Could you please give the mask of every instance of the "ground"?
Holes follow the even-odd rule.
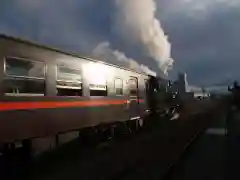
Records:
[[[175,166],[169,172],[165,179],[172,180],[197,180],[204,179],[215,180],[229,179],[227,180],[236,179],[240,179],[239,168],[240,156],[239,151],[240,153],[240,111],[235,109],[229,108],[231,109],[227,109],[225,115],[215,120],[213,124],[205,131],[202,134],[190,147],[184,154]]]

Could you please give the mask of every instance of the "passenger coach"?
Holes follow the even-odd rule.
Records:
[[[148,108],[146,100],[145,85],[149,78],[146,74],[112,65],[95,60],[64,52],[58,50],[15,38],[2,35],[0,37],[0,140],[1,144],[26,141],[31,143],[42,142],[42,138],[47,138],[51,147],[67,138],[63,135],[68,132],[77,132],[82,129],[88,127],[94,127],[104,124],[113,124],[119,122],[125,122],[131,120],[137,120],[145,114]]]

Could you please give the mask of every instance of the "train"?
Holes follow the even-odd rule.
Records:
[[[143,117],[156,110],[156,100],[154,94],[161,83],[166,85],[169,80],[162,77],[156,77],[140,72],[86,57],[82,57],[77,54],[65,52],[57,49],[41,45],[31,41],[5,35],[0,35],[0,144],[6,148],[19,146],[35,148],[39,148],[54,147],[70,138],[77,136],[86,129],[95,129],[99,127],[111,127],[113,125],[130,122],[134,122],[135,126],[140,126]]]

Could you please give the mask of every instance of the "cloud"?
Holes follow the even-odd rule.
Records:
[[[142,47],[142,51],[146,53],[150,57],[156,61],[160,69],[166,74],[168,70],[172,65],[173,61],[170,57],[171,55],[171,46],[168,40],[168,38],[165,34],[163,28],[162,29],[159,19],[155,18],[156,4],[154,0],[140,0],[142,1],[134,0],[115,0],[115,13],[113,13],[112,24],[112,30],[115,35],[120,36],[123,40],[128,42],[130,41],[134,42]]]
[[[49,1],[45,0],[40,0],[42,1],[36,0],[17,0],[15,1],[17,6],[21,9],[25,11],[29,11],[34,12],[32,11],[38,10],[42,8],[44,8],[44,6],[48,4]]]
[[[1,28],[0,32],[15,36],[19,36],[40,42],[41,43],[46,44],[67,50],[87,53],[97,45],[108,33],[107,28],[108,24],[107,19],[108,14],[104,13],[103,7],[98,5],[99,3],[92,0],[85,1],[81,0],[71,0],[58,2],[58,0],[44,0],[40,1],[36,0],[17,0],[15,1],[4,1],[3,6],[0,7],[0,16],[1,24],[8,28]],[[106,7],[107,9],[107,1],[105,1]],[[102,22],[104,26],[99,26]],[[8,31],[10,28],[12,31]]]
[[[239,0],[170,0],[172,1],[166,0],[160,0],[158,4],[161,11],[163,11],[165,15],[168,14],[168,15],[173,14],[174,17],[177,14],[183,14],[186,16],[192,17],[194,18],[198,18],[199,15],[203,16],[207,16],[208,14],[212,12],[212,10],[220,7],[223,8],[223,7],[227,9],[230,8],[239,8],[240,2]]]
[[[170,74],[171,77],[175,77],[178,71],[187,71],[190,84],[202,85],[220,82],[225,79],[240,78],[239,73],[239,62],[240,56],[239,52],[240,42],[240,38],[239,34],[240,30],[240,0],[156,0],[156,12],[154,17],[160,20],[168,39],[171,43],[171,53],[174,60],[174,67]],[[89,55],[96,46],[107,40],[111,49],[124,53],[126,58],[137,60],[138,64],[144,64],[157,72],[158,63],[152,59],[142,46],[132,40],[134,34],[127,30],[123,33],[129,33],[125,40],[120,33],[116,33],[112,26],[112,22],[116,11],[115,0],[106,0],[102,1],[94,0],[71,0],[58,2],[60,0],[14,0],[16,1],[2,0],[0,8],[0,32],[21,37],[30,39],[69,51],[73,51]],[[145,11],[141,11],[141,15],[145,15]]]
[[[120,21],[124,22],[125,14],[121,14],[120,12],[131,13],[127,16],[135,15],[136,22],[144,22],[143,26],[139,23],[134,26],[136,28],[140,28],[144,32],[136,38],[139,40],[143,40],[142,35],[145,35],[144,41],[137,41],[138,44],[145,48],[148,52],[141,51],[146,60],[154,61],[152,60],[155,59],[158,66],[166,71],[173,60],[169,59],[170,53],[170,45],[165,37],[158,20],[154,17],[155,5],[153,0],[145,0],[140,3],[138,2],[139,7],[144,7],[144,10],[148,11],[148,19],[144,19],[145,16],[138,16],[137,12],[127,11],[128,6],[134,7],[135,2],[136,0],[127,1],[109,0],[102,1],[90,0],[71,0],[58,2],[58,0],[44,0],[40,1],[36,0],[17,0],[13,1],[4,1],[5,7],[0,13],[6,15],[1,18],[0,19],[3,24],[7,24],[7,29],[17,30],[17,32],[13,31],[7,31],[6,28],[1,28],[0,32],[18,36],[36,41],[40,43],[46,44],[69,51],[78,52],[82,54],[91,55],[92,50],[99,44],[106,39],[115,49],[119,49],[119,52],[125,52],[125,49],[133,49],[132,52],[126,51],[125,56],[135,57],[131,56],[134,49],[130,45],[126,46],[125,45],[135,41],[129,33],[136,34],[136,30],[124,35],[122,34],[117,36],[116,29],[125,29],[132,26],[126,23],[124,27],[121,27]],[[143,62],[143,58],[135,59],[146,66],[154,64],[153,62]],[[7,23],[7,19],[11,19],[11,23]],[[11,9],[14,13],[10,14],[9,9]],[[117,39],[126,44],[121,44]],[[150,21],[154,22],[152,25]]]
[[[240,78],[238,67],[240,65],[239,60],[240,56],[238,48],[240,44],[240,35],[239,37],[240,26],[239,22],[240,18],[240,13],[239,9],[240,5],[237,1],[232,0],[226,1],[192,1],[185,7],[178,8],[176,7],[180,1],[175,0],[172,4],[166,3],[164,12],[159,10],[159,12],[162,18],[162,23],[172,42],[172,57],[177,60],[174,65],[174,70],[171,74],[172,78],[179,71],[187,71],[190,83],[198,85],[204,84],[209,85],[220,81],[224,79],[233,78]],[[201,13],[194,13],[195,10],[194,5],[201,4],[208,9]],[[231,6],[234,4],[235,2],[235,6]],[[168,12],[168,6],[170,10]],[[200,14],[201,18],[198,17]]]
[[[141,64],[140,64],[135,60],[131,58],[127,58],[125,54],[124,53],[117,50],[113,50],[110,46],[110,43],[106,41],[102,42],[93,50],[93,56],[96,57],[96,58],[104,61],[110,63],[123,66],[124,67],[140,71],[145,73],[149,75],[156,76],[156,72],[155,72],[145,65]],[[116,61],[117,59],[117,63]]]

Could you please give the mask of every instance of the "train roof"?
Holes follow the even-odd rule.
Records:
[[[17,43],[22,43],[33,46],[44,49],[48,50],[53,51],[67,55],[68,55],[79,58],[85,59],[87,60],[96,62],[104,64],[115,67],[130,71],[137,73],[146,75],[150,76],[152,76],[145,73],[146,72],[136,71],[138,70],[128,68],[113,64],[108,63],[104,61],[95,59],[89,57],[85,57],[73,52],[67,52],[57,48],[55,48],[41,44],[40,44],[36,42],[24,39],[17,37],[10,36],[5,34],[0,34],[0,39],[6,39],[12,41],[19,42]],[[166,78],[162,77],[160,78],[164,78],[164,79]]]

